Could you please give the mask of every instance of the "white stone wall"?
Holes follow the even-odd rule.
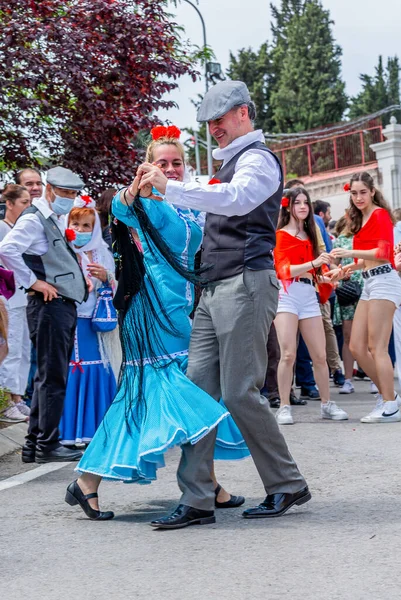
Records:
[[[375,151],[382,182],[381,189],[386,199],[394,209],[401,207],[401,125],[397,124],[396,118],[392,116],[389,125],[382,131],[385,141],[371,145],[371,148]]]

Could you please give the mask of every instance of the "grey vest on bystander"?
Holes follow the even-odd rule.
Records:
[[[57,224],[56,218],[52,215],[46,218],[36,206],[32,206],[23,212],[24,215],[29,214],[35,214],[39,217],[48,241],[48,251],[42,255],[22,254],[23,258],[26,264],[34,273],[39,280],[45,281],[56,288],[60,296],[81,303],[87,300],[88,296],[88,292],[85,279],[75,254],[66,241],[64,236]]]

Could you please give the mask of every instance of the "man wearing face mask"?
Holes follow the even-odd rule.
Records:
[[[64,235],[64,216],[72,209],[74,200],[84,185],[80,177],[68,169],[56,167],[47,171],[47,183],[42,197],[34,200],[31,207],[25,210],[12,229],[0,245],[0,261],[13,271],[18,284],[27,290],[28,296],[27,316],[31,340],[37,352],[37,366],[28,432],[22,454],[22,461],[39,463],[80,460],[82,452],[68,449],[60,445],[58,427],[63,409],[69,362],[72,350],[76,323],[76,302],[81,303],[88,298],[88,286],[74,253],[67,244]]]

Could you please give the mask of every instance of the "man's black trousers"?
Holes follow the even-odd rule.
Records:
[[[36,294],[28,298],[27,317],[31,340],[36,350],[37,356],[37,369],[34,382],[34,391],[31,406],[31,411],[26,446],[32,449],[36,449],[46,452],[52,451],[59,446],[59,424],[63,410],[68,375],[69,363],[73,347],[77,316],[75,302],[58,297],[48,302],[44,302],[42,295]]]

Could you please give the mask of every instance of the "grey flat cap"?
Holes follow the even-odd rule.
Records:
[[[84,187],[84,183],[79,176],[70,170],[62,167],[56,167],[47,171],[46,177],[46,181],[52,185],[60,188],[72,190],[76,190],[80,191]]]
[[[205,95],[197,113],[197,122],[207,122],[221,117],[234,107],[248,104],[251,100],[249,91],[245,83],[238,81],[227,80],[219,83],[212,87]]]

